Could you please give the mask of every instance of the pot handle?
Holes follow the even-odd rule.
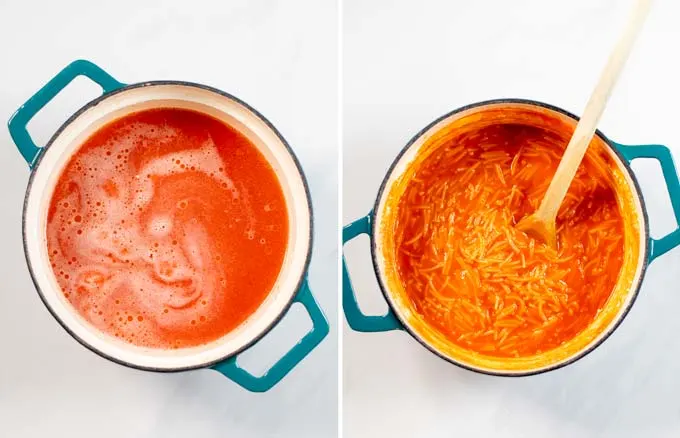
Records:
[[[656,159],[660,163],[670,198],[676,221],[676,229],[659,239],[650,238],[650,251],[649,260],[650,262],[674,248],[680,245],[680,184],[673,158],[670,151],[667,147],[660,145],[625,145],[614,143],[616,147],[627,161],[630,162],[637,158],[651,158]]]
[[[313,327],[298,343],[261,376],[257,377],[240,367],[237,363],[238,354],[212,366],[212,368],[251,392],[266,392],[278,383],[314,349],[329,334],[329,325],[320,307],[314,298],[309,288],[308,280],[305,278],[302,285],[293,302],[298,302],[303,305],[311,318]]]
[[[11,135],[19,151],[31,168],[34,164],[42,148],[35,144],[27,130],[27,123],[48,103],[71,82],[78,76],[84,76],[101,86],[104,94],[124,86],[124,84],[116,80],[103,70],[91,62],[84,60],[76,60],[63,69],[19,108],[9,120],[8,127]]]
[[[381,332],[402,329],[402,326],[390,308],[385,315],[377,316],[365,315],[361,310],[356,299],[356,295],[350,279],[345,257],[343,252],[342,264],[343,272],[342,282],[343,292],[343,307],[346,319],[351,328],[360,332]],[[343,228],[343,245],[361,234],[365,234],[372,238],[371,233],[370,218],[370,214],[353,222]]]

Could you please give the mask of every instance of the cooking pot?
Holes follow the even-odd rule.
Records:
[[[31,169],[23,210],[23,245],[30,274],[40,297],[52,315],[70,335],[84,346],[103,357],[120,364],[144,370],[168,372],[211,367],[250,391],[263,392],[273,387],[315,348],[328,334],[329,326],[309,287],[307,275],[312,248],[312,210],[307,180],[291,148],[274,126],[252,107],[232,95],[204,85],[177,81],[153,81],[127,85],[118,81],[90,61],[78,60],[67,66],[17,110],[9,122],[9,130],[16,145]],[[168,350],[144,348],[126,343],[100,331],[78,314],[60,290],[47,253],[46,230],[48,207],[59,176],[73,154],[92,134],[110,122],[137,111],[167,107],[194,110],[218,119],[241,132],[255,145],[272,166],[282,187],[288,210],[289,231],[288,245],[280,273],[272,289],[265,300],[250,317],[235,329],[218,340],[197,347]],[[256,376],[237,365],[238,354],[251,348],[277,324],[294,302],[303,304],[313,323],[313,328],[289,351],[261,376]],[[103,94],[80,109],[61,126],[44,147],[36,145],[27,131],[27,124],[45,105],[78,76],[84,76],[101,86]]]
[[[505,99],[475,103],[453,111],[437,119],[414,136],[398,155],[390,167],[380,187],[373,209],[368,215],[353,222],[343,229],[343,244],[362,234],[369,235],[373,267],[381,290],[388,305],[388,312],[384,315],[366,315],[359,308],[343,255],[343,307],[348,324],[352,329],[363,332],[379,332],[395,330],[405,330],[425,347],[445,360],[470,370],[494,375],[511,376],[531,375],[555,369],[571,363],[586,355],[609,337],[623,320],[635,301],[649,263],[680,244],[680,228],[676,229],[659,239],[650,238],[645,202],[629,162],[637,158],[652,158],[659,161],[670,197],[676,220],[680,224],[680,186],[671,153],[666,147],[659,145],[632,146],[615,143],[598,130],[589,148],[605,155],[621,177],[615,178],[614,187],[624,221],[624,259],[618,280],[608,299],[589,325],[574,337],[554,349],[526,357],[497,357],[469,350],[453,343],[424,320],[406,294],[396,266],[394,232],[397,202],[413,174],[415,165],[456,135],[497,124],[516,124],[540,128],[562,134],[566,144],[578,121],[575,115],[551,105],[525,99]]]

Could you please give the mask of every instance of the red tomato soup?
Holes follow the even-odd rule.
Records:
[[[194,111],[167,108],[143,111],[126,116],[105,126],[88,139],[72,157],[58,180],[48,213],[47,242],[52,267],[64,295],[83,317],[103,332],[139,346],[163,349],[198,346],[222,337],[248,318],[266,298],[278,276],[287,246],[288,227],[287,210],[281,186],[271,166],[253,144],[236,130],[209,116]]]

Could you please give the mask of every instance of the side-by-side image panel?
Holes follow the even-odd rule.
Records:
[[[680,427],[670,396],[680,352],[673,337],[677,327],[668,310],[680,304],[672,285],[678,283],[680,187],[675,159],[680,151],[680,137],[674,129],[668,97],[680,95],[666,69],[680,73],[659,48],[663,41],[680,36],[668,16],[678,9],[668,2],[631,1],[614,4],[610,2],[394,1],[343,1],[343,357],[343,429],[347,438],[382,436],[407,437],[598,437],[675,436]]]
[[[0,76],[0,119],[6,120],[0,136],[2,198],[0,276],[5,279],[0,297],[0,343],[4,350],[0,367],[0,437],[68,436],[73,437],[336,437],[338,432],[338,134],[338,2],[199,2],[190,5],[177,1],[149,5],[123,1],[103,12],[100,5],[73,0],[57,4],[7,3],[0,5],[0,39],[5,61]]]

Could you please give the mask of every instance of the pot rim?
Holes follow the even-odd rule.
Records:
[[[423,346],[440,358],[461,368],[483,374],[504,377],[521,377],[541,374],[564,367],[586,356],[602,344],[618,327],[623,321],[629,312],[637,298],[649,263],[650,248],[649,241],[649,224],[648,215],[644,199],[636,177],[629,163],[615,146],[616,145],[597,128],[594,135],[601,139],[621,162],[632,182],[633,191],[640,203],[643,224],[644,250],[641,254],[641,269],[640,274],[630,293],[631,298],[625,307],[616,318],[596,341],[568,359],[546,367],[535,370],[515,372],[499,371],[474,367],[452,358],[444,354],[431,345],[415,331],[397,309],[392,299],[379,268],[376,234],[378,234],[378,211],[381,200],[386,190],[390,185],[390,181],[395,168],[403,156],[413,145],[420,138],[438,123],[456,114],[470,109],[499,104],[525,104],[550,110],[566,116],[578,122],[579,116],[556,106],[535,100],[522,98],[500,98],[476,102],[455,109],[439,117],[415,134],[396,156],[390,165],[381,184],[372,210],[369,215],[370,221],[371,259],[380,290],[393,313],[404,329]]]
[[[135,369],[164,373],[172,373],[207,368],[234,357],[253,346],[274,328],[289,311],[306,278],[311,260],[313,245],[314,226],[312,200],[308,182],[299,160],[290,145],[274,125],[256,109],[237,97],[231,94],[210,86],[194,82],[171,80],[156,80],[135,83],[126,85],[106,93],[86,103],[64,122],[60,126],[40,150],[32,164],[22,207],[22,242],[24,255],[31,279],[40,299],[51,315],[68,334],[80,344],[97,355],[118,364]],[[293,292],[276,317],[256,336],[237,349],[219,358],[188,366],[166,367],[157,367],[140,365],[123,360],[106,353],[86,342],[71,329],[58,315],[50,305],[38,283],[32,262],[29,256],[26,233],[26,212],[35,174],[46,152],[67,127],[75,121],[86,111],[96,106],[105,100],[118,94],[134,89],[170,85],[196,88],[217,94],[221,97],[231,100],[241,105],[267,126],[279,140],[292,160],[299,175],[304,189],[308,210],[309,232],[307,253]]]

